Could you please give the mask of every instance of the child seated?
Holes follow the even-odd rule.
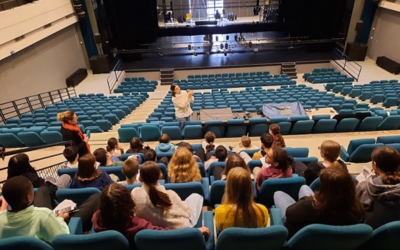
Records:
[[[211,156],[209,160],[206,161],[204,165],[206,170],[208,170],[211,164],[211,163],[216,162],[225,162],[228,156],[228,153],[225,147],[223,146],[218,146],[215,151],[215,156]]]
[[[97,148],[93,153],[96,159],[96,161],[100,163],[100,167],[109,167],[122,166],[124,162],[120,161],[114,161],[114,162],[110,159],[112,158],[111,153],[107,152],[106,150],[102,148]]]
[[[118,140],[115,138],[113,137],[109,139],[107,144],[108,144],[106,148],[108,153],[110,153],[112,157],[111,160],[113,161],[117,161],[121,160],[119,159],[124,152],[124,149],[120,146]]]
[[[135,158],[130,158],[125,161],[122,167],[122,173],[126,176],[126,180],[124,181],[118,182],[119,184],[126,185],[135,184],[140,183],[137,178],[137,177],[139,170],[139,164]]]
[[[63,154],[67,161],[67,162],[64,163],[63,168],[78,168],[79,148],[75,146],[69,146],[64,149]]]
[[[57,218],[50,209],[31,206],[34,199],[34,195],[33,186],[29,179],[23,176],[17,176],[9,179],[4,184],[2,189],[3,195],[0,199],[0,239],[8,238],[16,236],[31,236],[50,243],[55,236],[61,234],[69,234],[69,229],[63,218],[68,218],[68,213],[65,215],[63,211]],[[6,208],[10,205],[9,209]]]
[[[153,161],[157,163],[162,163],[166,166],[168,166],[168,157],[165,156],[163,157],[159,160],[157,160],[157,154],[155,150],[153,149],[148,149],[144,155],[144,161]]]
[[[250,138],[246,136],[242,136],[241,139],[241,140],[237,145],[237,146],[232,149],[234,152],[238,153],[243,150],[256,149],[258,149],[258,147],[254,145],[251,144],[251,140]]]
[[[169,152],[174,153],[175,151],[175,147],[170,141],[170,137],[166,134],[162,134],[160,138],[159,139],[159,143],[160,144],[156,145],[155,151],[158,153],[164,153]]]

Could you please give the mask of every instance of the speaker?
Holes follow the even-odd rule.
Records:
[[[109,55],[97,55],[99,56],[94,56],[89,59],[91,70],[92,68],[93,74],[109,73],[111,71],[110,66],[110,64]]]
[[[377,57],[376,64],[380,67],[384,69],[393,74],[399,74],[400,72],[400,63],[394,61],[386,57],[382,56],[381,57]]]
[[[345,54],[352,59],[356,61],[364,61],[365,59],[368,47],[366,44],[354,43],[348,43],[346,47]]]
[[[355,28],[355,32],[356,30],[357,32],[363,29],[363,22],[364,21],[360,20],[359,21],[358,20]]]
[[[83,68],[81,68],[76,71],[66,79],[66,83],[67,87],[74,87],[76,86],[87,77],[87,70]]]

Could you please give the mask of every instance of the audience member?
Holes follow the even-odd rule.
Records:
[[[197,149],[195,153],[201,160],[203,162],[208,161],[212,156],[213,155],[209,152],[212,151],[214,151],[219,145],[214,143],[216,137],[214,133],[210,131],[208,131],[205,135],[204,141],[202,143],[202,147]]]
[[[168,176],[167,181],[174,183],[183,183],[196,181],[201,182],[202,179],[199,168],[195,160],[192,156],[192,153],[186,148],[182,147],[178,147],[175,152],[171,159],[170,163],[168,166]]]
[[[253,184],[250,175],[250,171],[239,167],[230,170],[227,179],[223,204],[219,206],[215,209],[215,218],[216,226],[220,232],[227,228],[232,227],[257,228],[267,227],[269,218],[268,210],[262,205],[256,204],[253,199]]]
[[[126,185],[135,184],[140,183],[137,178],[137,177],[139,170],[139,165],[138,161],[134,158],[130,158],[125,161],[122,166],[122,173],[126,176],[126,180],[124,181],[119,182],[119,184]]]
[[[194,158],[196,162],[202,162],[202,160],[197,155],[193,154],[193,149],[191,145],[192,144],[190,144],[186,142],[182,142],[178,147],[179,148],[186,148],[192,153],[193,157]]]
[[[111,160],[114,161],[119,161],[122,154],[124,154],[124,149],[120,146],[118,140],[115,138],[113,137],[109,139],[107,143],[108,144],[106,150],[107,148],[107,152],[108,152],[111,154],[112,158]]]
[[[63,168],[77,168],[78,166],[79,151],[78,147],[74,146],[69,146],[65,148],[63,152],[63,156],[66,158],[67,162],[65,162]]]
[[[360,199],[365,209],[365,218],[364,222],[375,229],[389,222],[400,220],[400,155],[398,151],[392,147],[382,146],[374,149],[371,155],[372,161],[372,166],[376,176],[370,176],[367,180],[360,182],[356,189],[357,195]]]
[[[0,197],[0,239],[10,238],[16,236],[31,236],[50,243],[55,236],[61,234],[69,234],[69,229],[64,220],[68,218],[68,213],[61,212],[59,216],[55,217],[54,212],[47,208],[39,208],[31,205],[34,199],[34,193],[32,184],[29,179],[23,176],[15,176],[7,180],[2,187],[3,196]],[[10,206],[9,211],[6,207]]]
[[[239,153],[243,150],[248,150],[255,149],[259,148],[256,146],[251,144],[251,139],[247,136],[242,136],[241,139],[241,141],[233,148],[232,149],[233,152]]]
[[[225,147],[220,145],[220,146],[217,147],[215,151],[215,156],[212,155],[205,163],[205,169],[208,170],[211,164],[211,163],[216,162],[226,162],[227,156],[228,158],[228,153]]]
[[[104,148],[97,148],[93,153],[96,159],[96,161],[100,163],[100,167],[109,167],[122,166],[124,162],[120,161],[113,161],[111,160],[112,156],[111,153],[107,152]]]
[[[81,157],[88,153],[90,153],[89,137],[80,130],[80,128],[77,123],[78,118],[76,114],[72,111],[64,111],[66,112],[58,113],[57,115],[57,119],[58,121],[62,121],[61,133],[64,141],[71,141],[73,142],[73,146],[77,146],[79,149],[79,156]]]
[[[226,166],[225,167],[219,176],[222,178],[218,178],[218,173],[216,173],[217,168],[214,171],[215,180],[219,180],[220,179],[225,181],[230,171],[231,170],[234,168],[239,167],[244,169],[250,172],[250,170],[246,163],[245,162],[239,155],[235,154],[230,154],[227,160]]]
[[[92,187],[100,189],[98,190],[103,190],[103,188],[109,184],[113,183],[113,182],[109,175],[105,172],[96,168],[96,160],[93,154],[87,154],[79,159],[78,171],[76,175],[72,181],[69,188],[81,188]]]
[[[130,147],[132,147],[125,152],[129,154],[136,153],[142,153],[144,154],[149,147],[145,144],[143,144],[141,140],[137,137],[134,137],[130,142]]]
[[[265,133],[260,136],[261,146],[261,150],[258,152],[254,153],[252,158],[250,158],[250,157],[247,153],[243,152],[240,153],[240,156],[245,160],[246,164],[251,160],[258,160],[265,156],[266,154],[272,146],[273,142],[273,136],[267,133]]]
[[[313,191],[306,185],[302,186],[299,192],[299,201],[296,202],[291,196],[281,191],[275,192],[274,197],[275,206],[281,210],[282,218],[289,232],[289,238],[296,234],[299,230],[308,225],[313,224],[340,225],[349,225],[361,223],[364,219],[364,211],[363,206],[357,197],[354,184],[352,178],[349,173],[341,168],[324,168],[320,174],[321,190],[314,195]]]
[[[274,142],[272,146],[278,146],[283,148],[286,147],[285,142],[283,137],[280,133],[280,126],[277,124],[271,124],[269,128],[269,133],[273,136],[273,140]]]
[[[150,222],[156,226],[167,227],[173,229],[179,229],[189,227],[194,227],[197,223],[203,207],[203,197],[198,194],[191,194],[184,202],[173,190],[166,190],[164,186],[159,184],[158,182],[161,172],[157,164],[154,162],[149,161],[144,163],[141,168],[139,180],[143,183],[142,187],[134,188],[131,193],[132,198],[136,206],[136,210],[135,215]]]
[[[159,160],[157,160],[157,154],[155,150],[153,149],[148,149],[144,155],[144,161],[153,161],[157,163],[162,163],[166,166],[168,166],[168,157],[164,156]]]
[[[166,152],[174,153],[175,151],[175,146],[170,141],[170,137],[166,134],[162,134],[160,138],[159,139],[159,143],[160,144],[156,145],[155,151],[158,153],[168,153]]]
[[[256,178],[257,190],[259,190],[263,182],[268,179],[273,178],[287,178],[292,177],[292,170],[291,165],[293,161],[293,157],[287,155],[287,151],[279,147],[274,147],[269,150],[265,156],[265,162],[268,167],[264,166],[260,169],[262,170],[257,173]],[[252,172],[255,173],[255,171]]]

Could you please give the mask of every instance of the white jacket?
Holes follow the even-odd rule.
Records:
[[[175,97],[172,97],[172,101],[175,107],[175,114],[176,118],[182,118],[190,116],[193,112],[189,104],[194,102],[194,97],[188,98],[188,93],[185,91],[181,91],[181,93],[180,94],[176,94]]]

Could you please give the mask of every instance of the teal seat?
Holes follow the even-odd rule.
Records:
[[[376,131],[378,127],[382,122],[383,121],[383,117],[379,116],[370,116],[372,117],[367,117],[362,120],[359,125],[357,129],[357,131]]]
[[[377,138],[377,143],[389,144],[400,143],[400,136],[381,136]]]
[[[158,127],[153,125],[143,125],[141,128],[141,136],[142,140],[146,142],[147,141],[158,141],[161,135],[160,131]]]
[[[118,129],[119,141],[122,142],[129,142],[135,137],[139,137],[139,135],[136,129],[132,127],[128,127],[130,128],[120,128]]]
[[[41,240],[34,237],[26,236],[16,236],[14,237],[2,239],[0,241],[0,249],[5,250],[54,250],[52,246],[45,242]]]
[[[225,136],[225,128],[223,125],[223,124],[222,120],[209,120],[211,121],[206,121],[206,130],[207,132],[210,131],[214,133],[217,138],[221,138]]]
[[[399,129],[400,125],[400,115],[393,115],[395,116],[386,117],[382,122],[377,128],[377,130],[394,130]]]
[[[371,160],[371,154],[374,149],[379,146],[384,146],[384,144],[380,143],[376,143],[378,144],[367,144],[361,145],[354,150],[351,154],[347,152],[343,146],[341,146],[341,152],[340,156],[343,160],[347,162],[362,163],[370,162]]]
[[[336,127],[335,132],[354,132],[359,122],[360,121],[356,118],[343,118]]]
[[[310,134],[312,131],[314,124],[314,120],[300,120],[295,123],[291,131],[291,134]]]
[[[164,126],[163,125],[161,134],[167,134],[170,138],[172,140],[182,140],[182,134],[181,130],[179,126]]]
[[[98,120],[94,123],[103,131],[107,131],[112,129],[112,124],[109,120],[105,119],[101,119],[99,120]],[[87,129],[91,130],[88,128],[87,128]],[[91,132],[93,132],[92,130]]]
[[[61,202],[66,199],[72,200],[73,202],[77,204],[78,207],[92,195],[98,193],[102,193],[99,189],[91,187],[86,187],[88,188],[81,188],[71,189],[67,188],[63,189],[58,189],[56,192],[56,196],[58,201]]]
[[[205,178],[202,178],[202,183],[197,182],[179,183],[171,183],[165,184],[166,191],[167,190],[172,190],[177,193],[182,200],[184,200],[189,196],[194,193],[196,193],[204,197],[204,205],[208,204],[209,198],[209,180],[206,176]]]
[[[257,202],[262,204],[269,208],[274,204],[273,196],[276,191],[282,191],[290,195],[294,200],[298,201],[298,194],[300,189],[302,185],[305,185],[306,181],[304,177],[293,177],[291,178],[282,178],[268,179],[262,183],[257,198]]]
[[[398,221],[393,221],[381,226],[373,231],[372,236],[372,237],[365,242],[359,249],[372,250],[380,249],[391,250],[397,250],[398,248],[398,238],[400,234],[400,222]]]
[[[19,138],[25,145],[25,146],[30,147],[38,146],[46,144],[46,140],[45,142],[37,133],[33,132],[21,132],[17,134]]]
[[[185,125],[185,126],[182,133],[183,137],[187,140],[192,139],[202,139],[203,137],[202,130],[202,126],[200,125]]]
[[[47,144],[58,143],[58,142],[62,142],[63,140],[61,133],[56,131],[48,131],[44,130],[46,131],[41,132],[41,137],[45,140]]]
[[[244,119],[229,119],[227,122],[228,126],[227,131],[227,137],[240,137],[246,134],[246,129],[247,127],[245,126]],[[241,124],[243,124],[243,126],[238,126]]]

